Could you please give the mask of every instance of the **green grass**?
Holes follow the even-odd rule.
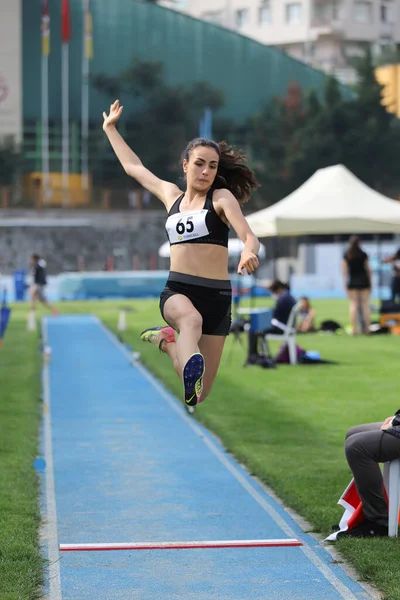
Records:
[[[392,414],[400,405],[398,397],[398,354],[399,338],[387,336],[355,337],[315,334],[299,337],[298,343],[307,349],[319,350],[324,358],[339,361],[338,365],[279,367],[275,370],[264,370],[258,367],[243,367],[245,352],[232,336],[228,338],[219,373],[211,397],[196,411],[196,417],[220,438],[227,449],[248,467],[249,471],[271,486],[284,502],[308,520],[315,531],[325,536],[330,533],[331,525],[339,521],[342,511],[335,503],[352,475],[344,458],[343,441],[345,432],[351,425],[382,419]],[[32,502],[37,491],[30,467],[35,451],[37,424],[37,397],[32,392],[35,371],[38,367],[32,340],[27,333],[18,331],[19,318],[26,313],[26,307],[18,307],[13,315],[15,323],[7,334],[4,355],[12,368],[8,377],[8,388],[18,390],[18,404],[32,432],[33,439],[24,435],[24,448],[20,450],[21,430],[7,426],[11,463],[22,453],[21,475],[8,484],[8,494],[17,499],[26,492]],[[128,329],[123,339],[141,353],[142,362],[175,394],[181,396],[181,386],[166,356],[160,354],[149,344],[140,344],[138,334],[144,327],[160,323],[157,301],[133,301],[127,302],[60,303],[61,312],[95,313],[111,328],[115,330],[119,305],[131,305],[136,311],[128,315]],[[400,542],[396,539],[375,540],[347,540],[336,544],[343,557],[357,569],[361,580],[375,584],[383,593],[384,600],[400,600],[400,588],[397,577],[400,554]],[[30,522],[33,550],[37,511],[31,505],[30,513],[20,512],[14,528],[24,527],[23,536],[17,537],[22,557],[15,549],[14,558],[23,564],[30,561],[39,569],[40,559],[26,558],[24,517]],[[315,301],[318,319],[332,318],[347,324],[347,303],[343,301]],[[1,508],[0,518],[10,521],[7,511],[16,506],[14,501]],[[7,421],[16,409],[15,400],[8,403],[4,416]],[[21,594],[16,596],[4,596],[4,600],[35,597]],[[0,572],[4,580],[12,565],[8,563]]]
[[[18,311],[13,316],[5,340],[5,346],[0,352],[0,600],[29,600],[36,597],[41,583],[44,564],[39,551],[39,534],[40,514],[38,506],[39,482],[32,465],[38,451],[38,438],[40,423],[40,392],[38,338],[34,335],[27,336],[24,313]]]

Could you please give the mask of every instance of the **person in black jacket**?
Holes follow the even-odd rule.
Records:
[[[352,537],[379,537],[388,535],[388,507],[384,492],[382,473],[380,468],[379,463],[387,462],[400,458],[400,410],[393,416],[389,417],[383,422],[372,423],[353,427],[347,432],[345,440],[345,452],[347,461],[352,472],[359,496],[362,503],[365,521],[352,529],[338,533],[337,539]]]
[[[287,325],[291,312],[296,303],[296,299],[291,295],[289,286],[279,280],[274,280],[269,287],[269,289],[276,300],[275,306],[273,312],[273,319],[274,319],[283,325]],[[264,333],[279,334],[284,334],[284,329],[274,325]]]
[[[296,301],[290,292],[289,286],[279,280],[275,280],[270,284],[269,289],[276,300],[274,309],[273,310],[272,318],[280,323],[283,327],[273,325],[268,329],[258,332],[249,331],[249,345],[248,364],[255,364],[258,354],[258,350],[259,340],[267,334],[271,334],[284,335],[284,328],[287,324],[292,310],[296,303]]]
[[[32,254],[30,263],[31,265],[32,283],[30,287],[30,293],[31,311],[35,310],[37,301],[39,301],[54,314],[57,314],[56,309],[49,304],[45,295],[45,288],[47,284],[46,263],[38,254]]]

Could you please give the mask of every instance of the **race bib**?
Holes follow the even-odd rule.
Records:
[[[180,242],[184,242],[196,238],[200,238],[208,235],[209,231],[206,224],[207,209],[202,209],[197,211],[180,213],[175,214],[168,217],[166,225],[169,240],[172,245]]]

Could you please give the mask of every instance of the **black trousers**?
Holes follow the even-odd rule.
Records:
[[[391,289],[392,301],[395,302],[398,297],[400,300],[400,277],[396,276],[395,276],[393,277],[392,278],[391,285]]]
[[[283,330],[277,327],[272,327],[269,329],[261,332],[254,332],[250,331],[248,335],[248,353],[249,357],[251,356],[255,356],[258,354],[263,354],[259,350],[260,343],[263,337],[268,334],[274,334],[283,335]]]
[[[353,427],[347,432],[345,442],[345,452],[347,461],[353,474],[358,493],[362,502],[364,513],[367,519],[378,523],[387,526],[388,522],[388,508],[384,493],[382,472],[378,463],[385,462],[400,458],[400,438],[396,437],[380,430],[382,423],[372,423]]]

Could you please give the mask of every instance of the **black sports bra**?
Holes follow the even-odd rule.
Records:
[[[214,208],[212,199],[214,190],[210,188],[206,198],[203,209],[191,211],[180,212],[180,207],[184,194],[181,195],[173,204],[168,214],[168,218],[166,224],[166,230],[170,245],[175,245],[181,243],[211,244],[228,247],[229,228],[221,219],[216,212]]]

